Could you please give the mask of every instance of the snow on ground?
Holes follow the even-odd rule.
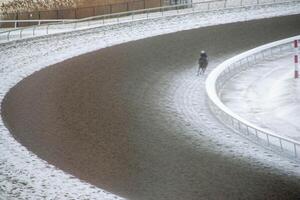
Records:
[[[175,17],[169,17],[146,21],[131,23],[131,27],[127,24],[96,28],[93,29],[32,39],[4,44],[0,45],[0,58],[1,62],[0,71],[0,77],[1,81],[0,90],[0,97],[2,101],[7,91],[25,77],[47,66],[81,54],[125,42],[167,33],[213,25],[241,21],[278,16],[296,14],[300,13],[300,3],[293,3],[262,8],[234,10],[199,14],[192,14]],[[0,199],[113,199],[119,198],[91,185],[83,182],[61,171],[41,160],[26,149],[14,139],[4,125],[2,119],[0,121],[0,150],[1,154],[0,161]],[[295,174],[295,162],[272,158],[267,162],[276,163],[291,174]],[[261,155],[256,152],[252,153],[256,157],[261,157],[261,160],[266,160],[266,156]],[[245,153],[251,153],[250,147]]]
[[[222,99],[232,110],[248,120],[264,128],[292,139],[300,141],[300,114],[299,98],[300,96],[300,83],[299,79],[294,79],[294,70],[293,55],[291,52],[287,52],[288,55],[273,57],[248,70],[244,71],[229,82],[223,92]]]
[[[185,15],[189,13],[200,12],[204,12],[216,10],[221,9],[231,9],[236,8],[242,6],[251,6],[245,9],[252,9],[250,8],[258,2],[249,0],[229,0],[225,1],[214,1],[209,3],[200,3],[197,1],[192,3],[198,3],[200,4],[195,4],[190,8],[170,10],[166,10],[162,12],[133,13],[133,15],[117,16],[113,18],[101,18],[101,16],[91,21],[84,20],[80,22],[76,23],[55,23],[51,25],[43,25],[35,27],[28,27],[24,29],[0,29],[0,44],[8,41],[17,40],[24,38],[29,38],[33,37],[46,35],[51,34],[55,34],[65,32],[70,32],[76,30],[81,30],[85,29],[117,24],[122,23],[129,23],[134,21],[138,21],[148,19],[156,19],[168,16],[181,15]],[[258,3],[263,4],[269,4],[274,2],[271,0],[262,0]],[[292,11],[287,7],[285,12]],[[280,0],[276,3],[284,2],[286,0]],[[245,16],[247,19],[248,17],[246,14]],[[10,30],[9,33],[5,31]],[[277,6],[282,6],[278,4]]]

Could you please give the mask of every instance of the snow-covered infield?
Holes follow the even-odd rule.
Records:
[[[96,28],[35,38],[13,41],[0,45],[0,58],[1,62],[0,71],[0,101],[2,101],[6,93],[21,80],[39,70],[48,66],[78,55],[121,43],[173,32],[220,24],[257,19],[296,14],[300,14],[300,2],[264,7],[257,7],[207,13],[200,13],[175,16],[136,22],[132,23],[130,27],[119,24],[109,28],[103,27]],[[114,195],[95,187],[72,176],[60,170],[40,159],[35,155],[29,151],[14,139],[5,126],[1,116],[0,121],[0,199],[92,199],[123,199]],[[104,30],[107,34],[102,34]]]
[[[288,51],[293,52],[294,48],[292,43],[296,40],[300,40],[300,36],[297,36],[270,43],[250,50],[235,56],[222,63],[212,71],[206,81],[206,90],[209,98],[212,111],[227,125],[237,131],[246,135],[251,138],[261,141],[266,145],[279,148],[281,152],[285,153],[298,159],[300,158],[300,142],[286,137],[277,133],[261,128],[254,124],[244,119],[232,111],[222,103],[219,97],[222,89],[226,82],[234,76],[242,71],[254,66],[259,62],[263,60],[267,57],[272,57],[277,54],[281,54]]]

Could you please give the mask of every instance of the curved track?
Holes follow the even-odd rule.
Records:
[[[296,199],[300,194],[300,182],[299,178],[288,175],[243,155],[243,149],[251,149],[259,154],[273,155],[264,150],[235,135],[217,122],[207,108],[205,94],[203,77],[196,77],[196,60],[201,49],[206,49],[210,57],[210,69],[223,60],[241,51],[269,42],[299,34],[300,28],[300,15],[263,20],[231,24],[180,32],[119,45],[80,56],[49,67],[26,78],[9,92],[2,105],[2,115],[13,135],[24,145],[43,159],[95,185],[130,199]],[[217,138],[226,138],[232,143],[220,142]],[[241,149],[240,153],[231,149]]]

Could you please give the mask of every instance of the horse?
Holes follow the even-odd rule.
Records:
[[[208,63],[207,59],[202,57],[199,59],[199,66],[197,74],[198,77],[199,75],[200,74],[204,74],[206,70]]]

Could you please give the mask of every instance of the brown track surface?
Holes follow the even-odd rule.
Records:
[[[123,44],[76,57],[40,71],[24,79],[9,92],[2,105],[2,116],[14,137],[38,156],[61,169],[102,188],[130,199],[168,199],[172,200],[227,199],[300,199],[300,180],[294,177],[286,176],[254,163],[245,162],[240,159],[234,159],[234,155],[225,156],[219,153],[211,151],[209,147],[215,144],[202,135],[215,131],[208,126],[205,121],[201,121],[201,110],[203,115],[210,115],[206,104],[203,78],[195,79],[197,57],[201,49],[206,49],[210,57],[210,69],[229,56],[265,43],[299,34],[300,30],[300,15],[217,26],[175,33]],[[182,100],[177,93],[185,85],[188,92],[200,94],[193,103],[198,109],[186,110],[184,102],[190,100],[182,93]],[[199,116],[199,122],[184,123],[188,114]],[[198,86],[188,91],[191,76]],[[191,141],[190,134],[200,133],[196,142]]]

